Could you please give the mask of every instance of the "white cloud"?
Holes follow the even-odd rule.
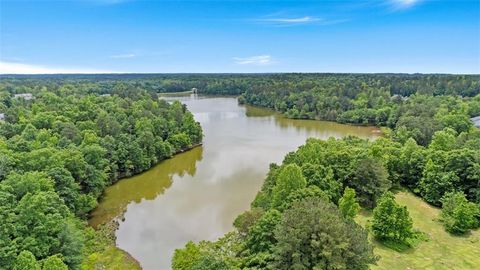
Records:
[[[100,73],[118,73],[118,72],[106,70],[87,69],[79,68],[55,68],[38,65],[33,65],[29,64],[19,63],[6,62],[0,61],[0,74],[72,74],[77,73],[81,74]]]
[[[309,24],[322,25],[329,25],[341,23],[348,21],[344,19],[338,20],[327,20],[322,18],[310,16],[296,17],[266,17],[253,20],[258,23],[266,24],[270,24],[270,25],[283,27],[288,26],[293,26]]]
[[[118,59],[127,58],[133,58],[137,56],[136,54],[130,53],[128,54],[126,54],[112,55],[108,57]]]
[[[312,22],[321,21],[322,19],[316,17],[304,16],[305,17],[289,18],[271,18],[261,19],[258,21],[269,22],[277,23],[294,24],[308,23]]]
[[[243,65],[269,65],[275,63],[270,55],[258,55],[260,56],[243,57],[245,58],[239,57],[234,57],[233,60],[234,60],[236,64]]]
[[[414,6],[420,2],[422,1],[420,0],[389,0],[389,2],[395,10],[396,9],[406,9]]]

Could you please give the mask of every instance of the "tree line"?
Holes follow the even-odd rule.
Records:
[[[85,217],[97,204],[97,200],[105,188],[121,178],[145,171],[158,162],[201,142],[202,130],[186,107],[178,102],[168,103],[145,91],[123,92],[102,95],[67,83],[58,78],[53,81],[60,87],[50,89],[47,84],[41,87],[31,87],[20,80],[15,83],[0,81],[0,112],[5,114],[0,125],[0,269],[81,269],[82,263],[95,252],[99,252],[100,236],[86,225]],[[33,94],[33,100],[14,96],[19,90]]]

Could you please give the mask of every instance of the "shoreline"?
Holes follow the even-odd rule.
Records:
[[[120,220],[124,221],[124,216],[126,209],[122,209],[120,213],[104,223],[95,225],[96,226],[91,225],[89,221],[91,212],[92,212],[96,209],[92,209],[94,210],[90,211],[88,217],[86,221],[89,227],[93,228],[96,232],[100,233],[103,237],[107,238],[113,244],[108,248],[113,248],[117,250],[125,255],[127,260],[132,261],[134,265],[138,266],[138,269],[143,269],[139,261],[133,256],[128,252],[124,250],[117,246],[115,233],[119,227],[120,223],[119,222]],[[160,161],[154,164],[148,169],[130,176],[125,177],[119,177],[117,180],[107,187],[114,185],[122,180],[130,178],[142,174],[156,166],[162,162],[172,158],[178,154],[186,152],[203,145],[203,142],[201,142],[188,147],[177,151],[168,158],[160,160]],[[99,203],[104,195],[102,192],[102,195],[98,199]]]

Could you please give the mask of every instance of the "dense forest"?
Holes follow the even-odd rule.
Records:
[[[326,140],[310,139],[296,151],[286,155],[281,165],[272,164],[262,188],[251,205],[251,209],[238,216],[234,223],[235,230],[216,241],[189,242],[184,248],[176,250],[172,263],[173,269],[367,269],[378,260],[368,239],[369,234],[389,248],[403,250],[411,248],[419,241],[428,240],[428,235],[415,229],[407,208],[396,203],[391,191],[407,188],[429,203],[442,208],[440,219],[446,231],[454,235],[462,235],[480,226],[480,129],[474,128],[469,118],[480,114],[479,76],[405,75],[336,75],[317,78],[316,82],[302,81],[301,76],[289,83],[278,81],[270,85],[253,85],[240,96],[239,102],[272,108],[292,118],[322,119],[347,123],[386,126],[384,137],[372,142],[352,137]],[[373,218],[365,229],[353,220],[360,208],[373,210]]]
[[[202,130],[186,107],[178,102],[170,104],[142,90],[112,94],[95,93],[59,80],[54,81],[60,87],[30,87],[28,83],[17,82],[13,84],[2,82],[0,88],[0,112],[3,116],[0,127],[0,269],[70,269],[80,269],[83,262],[102,251],[103,236],[86,226],[85,216],[95,207],[104,188],[121,178],[145,171],[158,162],[201,142]],[[15,96],[19,89],[32,95]]]
[[[353,137],[326,140],[310,139],[296,151],[287,154],[281,164],[271,164],[269,173],[249,210],[238,216],[234,223],[235,229],[217,241],[190,242],[176,251],[172,263],[173,269],[367,269],[378,260],[368,239],[370,234],[392,249],[406,249],[426,236],[414,227],[407,209],[397,204],[391,192],[406,188],[431,204],[442,208],[441,221],[447,231],[455,235],[462,235],[480,226],[480,130],[474,127],[469,118],[480,115],[480,75],[332,74],[182,74],[162,75],[127,74],[123,75],[74,75],[0,76],[0,209],[0,269],[80,269],[102,254],[103,235],[86,226],[85,217],[95,206],[105,187],[124,177],[147,170],[157,162],[200,143],[202,139],[202,130],[186,107],[178,102],[168,103],[158,99],[157,93],[186,91],[196,88],[202,94],[239,95],[239,102],[274,109],[292,118],[327,120],[353,124],[383,126],[384,136],[372,142]],[[355,217],[361,208],[373,210],[373,219],[367,228],[355,223]]]
[[[471,124],[468,118],[480,115],[480,75],[370,74],[291,74],[173,74],[169,75],[155,74],[95,75],[72,75],[2,76],[3,88],[7,91],[14,93],[28,92],[30,88],[40,89],[44,86],[50,90],[58,90],[66,84],[89,93],[126,95],[140,91],[146,91],[151,94],[186,91],[196,88],[200,94],[229,95],[240,95],[238,102],[275,109],[290,118],[327,120],[360,125],[376,125],[389,127],[395,130],[400,138],[413,137],[420,145],[427,146],[435,131],[441,130],[445,127],[450,127],[459,133],[468,129]]]

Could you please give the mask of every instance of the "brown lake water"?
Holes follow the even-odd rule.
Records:
[[[102,200],[89,221],[92,226],[107,222],[124,212],[124,219],[119,221],[120,225],[116,232],[117,246],[128,252],[139,261],[143,268],[149,270],[157,270],[170,269],[172,255],[176,248],[181,248],[187,241],[214,240],[231,230],[233,221],[237,215],[248,209],[261,185],[271,162],[280,163],[285,154],[303,144],[308,137],[313,137],[326,139],[330,137],[340,138],[349,135],[372,139],[379,136],[378,128],[343,125],[332,122],[288,119],[272,111],[254,107],[238,105],[236,98],[224,97],[199,97],[194,95],[187,97],[167,97],[183,102],[201,124],[204,132],[204,141],[203,145],[164,161],[142,174],[120,181],[106,189]]]

